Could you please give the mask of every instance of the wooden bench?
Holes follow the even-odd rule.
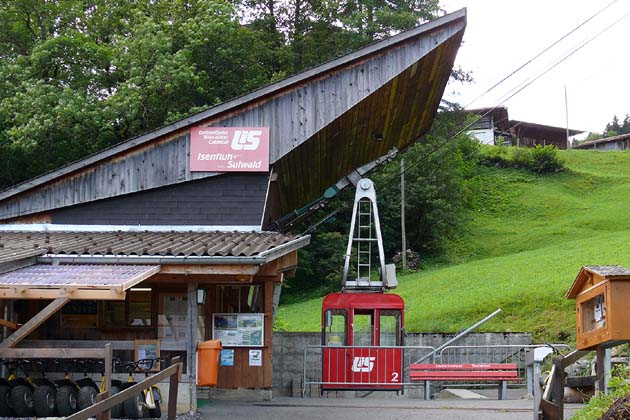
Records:
[[[523,379],[519,377],[516,363],[472,363],[468,364],[410,364],[410,381],[415,382],[425,381],[425,399],[430,398],[430,381],[455,382],[499,382],[498,399],[500,400],[507,399],[507,382],[517,382]]]

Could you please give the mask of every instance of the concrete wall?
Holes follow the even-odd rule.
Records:
[[[301,387],[303,371],[304,347],[309,346],[316,346],[321,344],[321,333],[297,333],[275,332],[273,344],[273,396],[297,396]],[[531,344],[531,335],[527,333],[472,333],[452,344],[454,345],[477,346],[507,345],[514,344],[520,345]],[[455,336],[453,334],[423,333],[407,333],[405,337],[405,346],[423,346],[438,347]]]

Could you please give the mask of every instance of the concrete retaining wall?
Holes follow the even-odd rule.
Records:
[[[301,387],[303,372],[304,347],[309,346],[316,346],[321,344],[321,333],[295,333],[275,332],[273,343],[273,396],[297,396]],[[517,345],[532,344],[531,335],[527,333],[471,333],[451,345],[480,346],[509,345]],[[419,333],[406,333],[405,344],[409,346],[428,346],[436,348],[452,338],[455,334]]]

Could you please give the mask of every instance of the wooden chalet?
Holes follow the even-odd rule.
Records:
[[[0,297],[5,321],[24,325],[11,334],[7,329],[0,347],[82,347],[111,341],[116,355],[127,360],[133,359],[134,339],[158,340],[163,358],[179,355],[185,359],[184,390],[179,397],[182,411],[196,408],[196,345],[201,341],[220,338],[227,353],[219,372],[218,388],[272,388],[272,335],[274,315],[284,278],[293,275],[297,265],[297,250],[309,243],[309,237],[281,233],[288,222],[320,207],[335,194],[416,141],[430,129],[466,26],[465,10],[445,16],[279,82],[142,135],[0,193]],[[255,149],[261,152],[254,163],[239,160]],[[227,163],[227,169],[217,169],[219,163]]]

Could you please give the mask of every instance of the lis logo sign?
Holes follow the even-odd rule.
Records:
[[[231,144],[231,148],[234,150],[257,150],[260,144],[262,134],[262,130],[235,130]]]
[[[371,372],[373,369],[376,357],[354,357],[353,364],[351,370],[354,372]]]

